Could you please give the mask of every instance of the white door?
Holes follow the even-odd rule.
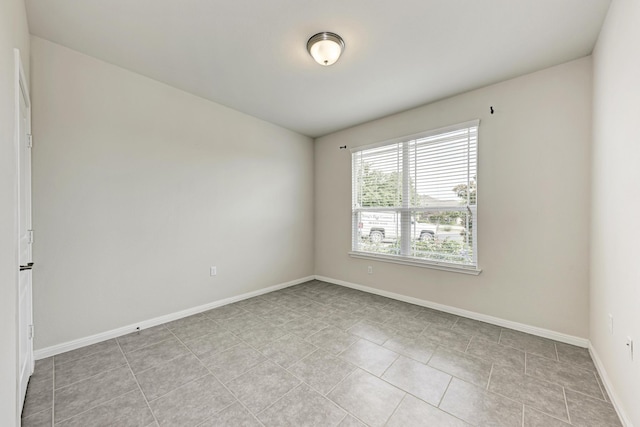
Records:
[[[21,412],[26,392],[27,385],[34,368],[33,350],[32,301],[32,247],[33,237],[31,217],[31,151],[30,102],[26,82],[20,61],[19,52],[16,51],[17,97],[17,130],[16,137],[18,141],[19,169],[19,262],[20,266],[18,290],[18,340],[19,362],[19,400],[20,404],[19,411]]]

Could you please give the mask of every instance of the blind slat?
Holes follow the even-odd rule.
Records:
[[[394,255],[458,263],[467,266],[477,266],[476,224],[477,220],[476,198],[477,188],[477,150],[479,120],[392,141],[352,150],[353,247],[355,251]]]

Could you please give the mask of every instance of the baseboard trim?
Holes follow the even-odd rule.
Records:
[[[316,275],[315,278],[319,280],[383,296],[421,306],[480,321],[550,339],[586,348],[589,346],[589,340],[587,339],[574,336],[546,329],[507,320],[463,309],[416,298],[374,288],[324,276]]]
[[[604,367],[590,340],[542,328],[532,326],[495,317],[433,302],[403,295],[366,286],[318,275],[314,279],[359,290],[426,307],[504,327],[569,344],[587,348],[590,353],[610,400],[624,427],[634,427],[632,423],[619,403],[619,399],[612,385]]]
[[[610,380],[602,362],[591,342],[589,342],[589,346],[588,348],[593,361],[599,374],[606,392],[608,393],[610,400],[624,427],[633,427],[633,425],[623,409],[619,403],[619,399],[615,390],[612,386]]]
[[[184,310],[161,316],[97,334],[52,346],[33,351],[35,360],[39,360],[89,345],[115,338],[134,332],[139,328],[141,330],[179,319],[215,308],[285,288],[309,281],[314,280],[315,276],[309,276],[250,292],[216,301]]]

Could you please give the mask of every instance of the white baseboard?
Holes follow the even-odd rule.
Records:
[[[421,306],[426,307],[488,323],[507,328],[558,341],[586,348],[590,345],[588,339],[574,336],[546,329],[507,320],[450,306],[416,298],[357,284],[327,277],[316,275],[315,279],[375,294]]]
[[[122,336],[136,331],[145,329],[215,308],[257,296],[312,280],[316,277],[314,276],[309,276],[239,295],[216,301],[195,307],[165,315],[101,333],[44,348],[34,351],[34,358],[38,360],[110,339]]]
[[[599,357],[588,339],[578,337],[503,319],[454,307],[357,284],[323,276],[316,275],[306,277],[283,283],[187,309],[90,336],[34,351],[34,358],[38,360],[110,339],[119,337],[136,331],[145,329],[215,308],[285,288],[315,279],[414,304],[508,328],[538,336],[582,347],[588,348],[607,392],[617,413],[625,427],[634,427],[619,404],[617,395],[611,385],[609,378]]]
[[[611,384],[610,380],[602,362],[590,341],[589,344],[589,351],[607,393],[624,427],[633,427],[633,425],[623,409],[620,405],[618,396]]]
[[[624,427],[634,427],[619,403],[619,399],[611,384],[609,378],[603,365],[591,343],[588,339],[578,337],[503,319],[466,310],[429,301],[403,295],[353,283],[318,275],[314,279],[355,289],[430,308],[500,326],[565,343],[574,345],[589,349],[591,355],[597,370],[602,380],[603,384],[620,419]]]
[[[477,320],[551,339],[587,348],[590,344],[587,339],[577,337],[499,318],[437,303],[353,283],[318,275],[302,278],[232,297],[151,319],[75,340],[44,348],[34,351],[34,358],[38,360],[89,345],[128,334],[140,330],[145,329],[232,303],[309,281],[315,279],[410,303]]]

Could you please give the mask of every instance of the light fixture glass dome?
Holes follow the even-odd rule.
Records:
[[[329,32],[323,32],[314,35],[307,41],[307,49],[316,62],[321,65],[326,66],[334,64],[339,58],[344,49],[345,44],[342,38],[337,34]]]

